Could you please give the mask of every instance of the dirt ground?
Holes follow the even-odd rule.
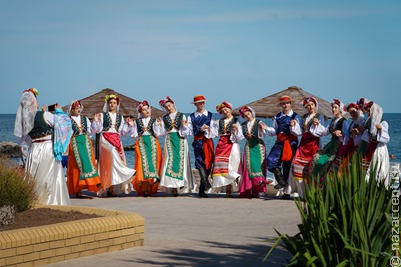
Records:
[[[5,226],[0,226],[0,231],[3,231],[17,229],[46,225],[58,223],[83,219],[99,217],[98,215],[91,214],[87,214],[76,211],[61,211],[52,209],[44,208],[40,208],[38,209],[32,209],[25,211],[21,212],[17,212],[14,219],[9,225]]]

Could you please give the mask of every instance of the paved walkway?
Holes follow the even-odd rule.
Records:
[[[211,194],[209,198],[200,199],[194,194],[186,194],[176,198],[168,196],[160,192],[154,197],[145,198],[134,196],[129,196],[114,198],[72,199],[72,206],[86,206],[128,211],[138,213],[145,218],[145,246],[134,248],[61,262],[46,266],[71,267],[95,266],[182,266],[281,266],[290,255],[284,250],[276,250],[270,260],[262,263],[263,256],[259,254],[271,247],[272,243],[265,240],[270,237],[277,237],[274,227],[280,232],[292,235],[298,232],[297,225],[300,221],[298,211],[293,201],[273,198],[267,200],[261,199],[253,199],[225,198],[225,194]]]

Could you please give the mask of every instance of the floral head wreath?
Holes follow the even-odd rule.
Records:
[[[348,103],[345,107],[345,109],[344,110],[348,112],[349,109],[352,108],[356,108],[354,109],[359,110],[359,105],[358,107],[357,103]]]
[[[306,97],[302,102],[301,104],[305,107],[309,102],[313,102],[315,105],[315,110],[318,110],[318,100],[317,102],[316,98],[312,97]]]
[[[117,110],[116,108],[117,113],[119,112],[120,104],[120,99],[114,94],[108,94],[110,95],[106,95],[105,100],[105,102],[103,108],[103,112],[108,112],[109,110],[109,105],[108,105],[110,100],[113,99],[115,99],[117,102]]]
[[[248,111],[252,113],[253,117],[255,117],[255,113],[253,109],[251,107],[247,106],[243,106],[239,111],[240,116],[243,117],[244,117],[245,113],[246,112]]]
[[[36,98],[39,94],[38,90],[35,88],[30,88],[27,90],[33,93]]]
[[[159,105],[165,110],[164,105],[168,102],[170,102],[174,104],[174,101],[168,96],[166,96],[166,98],[159,101]]]
[[[118,105],[120,103],[120,99],[114,94],[108,94],[110,95],[106,95],[105,100],[105,102],[109,102],[110,99],[115,99],[117,102]]]
[[[374,103],[374,102],[369,100],[366,98],[361,98],[357,101],[357,105],[358,105],[360,109],[365,109],[371,107]]]
[[[216,111],[219,113],[221,113],[222,109],[226,107],[230,109],[231,111],[232,109],[232,105],[230,103],[223,101],[222,103],[216,106]]]

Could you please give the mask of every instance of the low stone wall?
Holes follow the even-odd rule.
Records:
[[[79,211],[83,213],[95,214],[103,217],[80,220],[36,227],[5,231],[0,233],[0,266],[36,266],[102,253],[121,250],[132,247],[140,246],[144,246],[144,219],[138,214],[127,212],[84,207],[64,206],[45,206],[39,205],[34,208],[48,208],[57,209],[65,211]]]

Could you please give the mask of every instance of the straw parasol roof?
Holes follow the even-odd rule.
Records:
[[[282,110],[279,104],[279,98],[284,95],[288,95],[292,101],[292,109],[301,116],[306,113],[306,109],[301,104],[303,100],[307,97],[313,97],[317,99],[318,103],[318,113],[328,117],[332,117],[331,104],[327,101],[308,92],[296,86],[291,86],[286,89],[279,92],[266,97],[260,99],[245,105],[249,106],[255,109],[256,115],[258,117],[272,118]],[[239,110],[243,105],[233,110],[234,115],[239,115]]]
[[[91,119],[92,119],[95,114],[102,112],[105,99],[106,94],[115,94],[120,100],[120,106],[119,113],[124,116],[133,115],[136,119],[138,115],[136,108],[141,101],[138,101],[132,98],[128,97],[109,88],[106,88],[97,93],[96,93],[85,98],[80,99],[84,107],[84,108],[81,114],[86,116]],[[163,116],[165,113],[161,110],[151,106],[152,116],[156,117]],[[68,110],[68,105],[63,107],[63,110],[66,111]]]

